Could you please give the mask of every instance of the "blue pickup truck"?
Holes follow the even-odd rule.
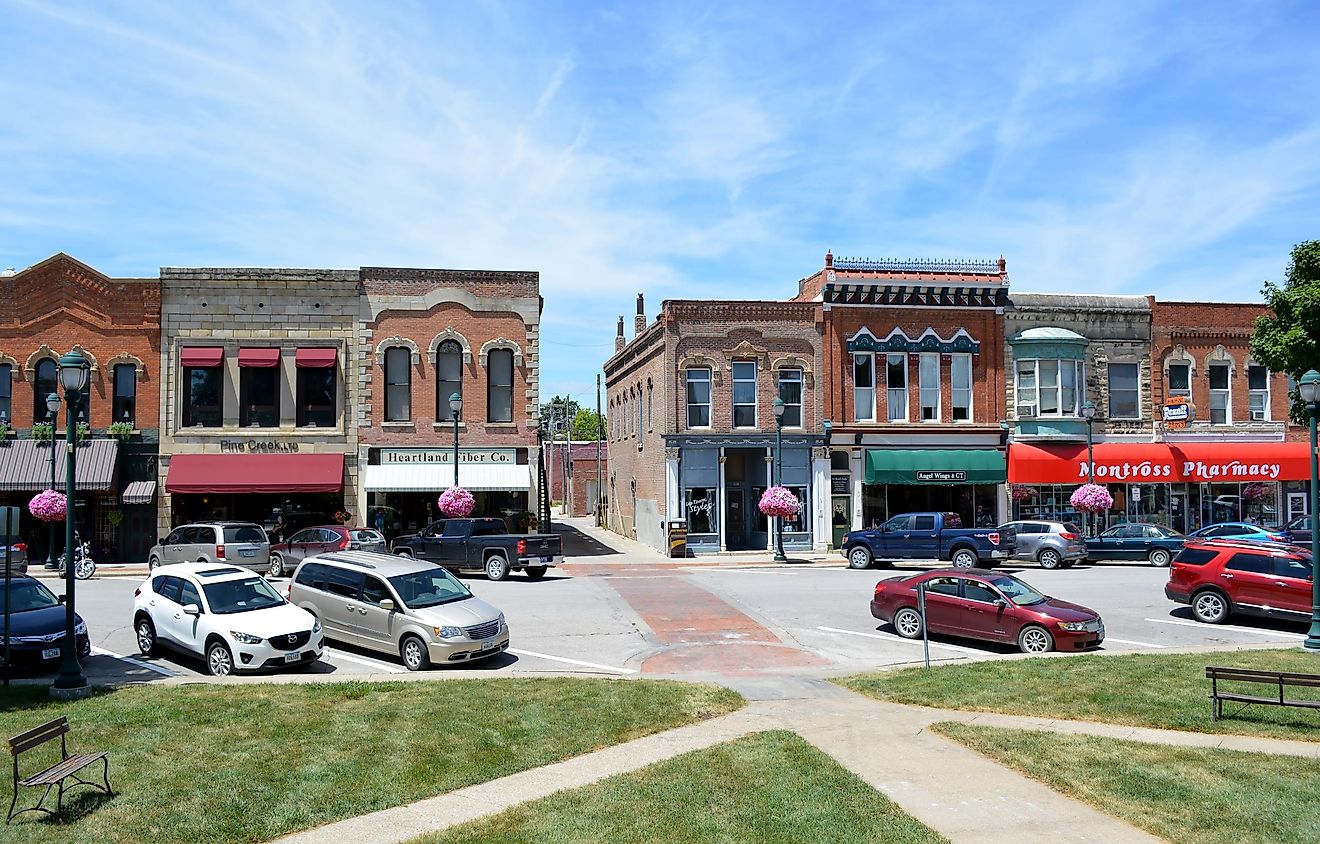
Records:
[[[849,532],[843,537],[841,550],[851,569],[867,569],[875,563],[889,564],[898,559],[949,560],[957,568],[992,567],[995,561],[1010,558],[1016,543],[1015,535],[1003,528],[963,528],[957,513],[928,512],[896,515],[877,528]]]

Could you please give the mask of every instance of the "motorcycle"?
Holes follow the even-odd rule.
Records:
[[[81,541],[75,532],[74,551],[74,577],[79,580],[86,580],[93,576],[96,570],[96,565],[90,551],[90,543]],[[66,555],[59,555],[59,573],[61,577],[66,576],[67,568]]]

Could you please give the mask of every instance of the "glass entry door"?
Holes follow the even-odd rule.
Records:
[[[1287,498],[1287,522],[1308,514],[1307,499],[1307,493],[1295,492],[1289,492]]]

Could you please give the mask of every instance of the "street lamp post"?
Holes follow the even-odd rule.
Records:
[[[1311,369],[1299,380],[1299,390],[1309,416],[1311,485],[1310,492],[1312,571],[1312,616],[1309,631],[1303,646],[1311,650],[1320,650],[1320,534],[1316,530],[1317,505],[1320,501],[1320,461],[1317,456],[1317,418],[1320,414],[1320,372]]]
[[[50,447],[50,466],[51,478],[50,489],[54,491],[56,482],[55,473],[55,432],[59,406],[61,401],[58,393],[52,393],[47,396],[46,405],[48,409],[51,432]],[[54,570],[58,568],[55,552],[56,529],[55,522],[51,520],[48,524],[49,530],[49,536],[47,560],[42,567],[47,570]]]
[[[1087,428],[1087,452],[1088,484],[1094,484],[1093,439],[1093,424],[1096,413],[1095,404],[1088,399],[1082,406],[1081,413],[1086,422]],[[1087,513],[1087,527],[1092,536],[1096,533],[1092,521],[1094,514]]]
[[[453,392],[449,398],[449,406],[452,412],[454,435],[454,487],[459,486],[459,425],[461,416],[462,404],[462,396],[457,392]]]
[[[785,404],[781,397],[776,396],[772,403],[776,427],[776,439],[774,465],[774,483],[777,487],[782,485],[782,433]],[[776,516],[776,544],[774,562],[788,562],[783,547],[783,516]]]
[[[66,471],[65,560],[66,566],[65,635],[62,641],[62,661],[59,673],[50,690],[51,696],[63,699],[83,698],[91,691],[78,659],[76,635],[74,535],[75,501],[75,475],[77,432],[75,412],[81,394],[87,387],[90,373],[87,359],[76,350],[62,356],[59,361],[61,383],[65,390],[66,414]],[[52,431],[52,449],[55,438]]]

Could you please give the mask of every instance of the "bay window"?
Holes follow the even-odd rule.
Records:
[[[1016,382],[1017,416],[1021,418],[1042,417],[1074,417],[1078,415],[1079,398],[1083,392],[1077,388],[1082,381],[1082,362],[1077,360],[1027,359],[1017,361],[1015,373]]]

